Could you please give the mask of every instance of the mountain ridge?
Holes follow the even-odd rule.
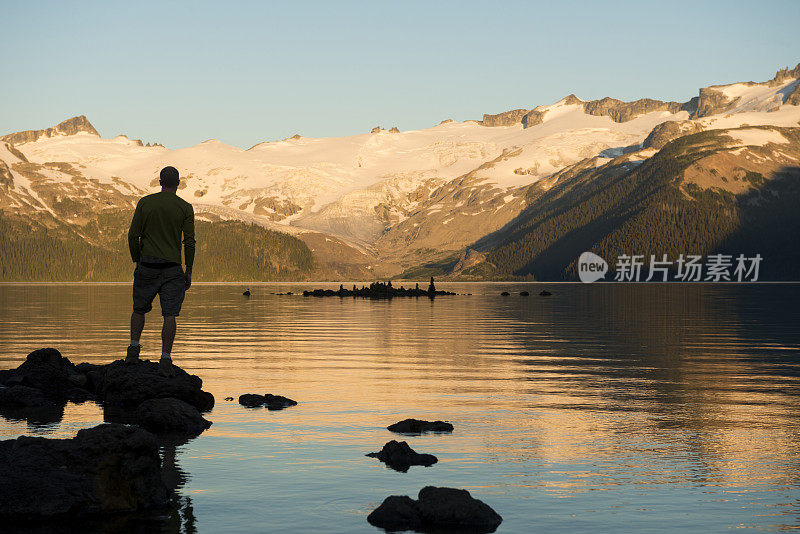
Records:
[[[479,256],[468,251],[486,253],[490,261],[480,265],[481,276],[493,276],[502,271],[502,262],[491,261],[489,250],[475,248],[514,222],[572,169],[586,166],[600,168],[612,161],[641,166],[674,140],[699,133],[750,127],[797,127],[800,122],[800,106],[792,103],[800,88],[800,64],[793,69],[780,69],[769,82],[745,82],[702,88],[695,104],[644,99],[628,102],[607,98],[584,102],[572,94],[553,104],[509,111],[509,116],[479,121],[445,121],[424,130],[397,131],[374,128],[371,132],[346,137],[308,138],[297,135],[278,141],[259,143],[246,150],[212,140],[174,151],[122,136],[102,139],[85,116],[75,117],[46,130],[32,130],[6,135],[0,143],[0,211],[28,217],[52,228],[64,226],[64,234],[105,247],[107,237],[93,229],[100,214],[130,209],[136,198],[158,188],[158,171],[165,165],[177,166],[182,176],[179,194],[196,205],[198,216],[212,225],[235,221],[289,234],[309,246],[327,271],[369,277],[376,275],[391,276],[424,265],[457,265],[455,276],[471,276]],[[782,162],[781,155],[753,155]],[[794,158],[795,144],[783,148]]]
[[[85,133],[99,137],[99,133],[88,120],[85,115],[79,115],[68,119],[50,128],[39,130],[29,130],[16,132],[2,136],[0,140],[12,144],[23,144],[36,141],[44,137],[52,137],[58,135],[74,135],[78,133]]]

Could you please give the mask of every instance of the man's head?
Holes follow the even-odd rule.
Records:
[[[165,166],[160,172],[160,184],[164,189],[177,190],[180,181],[179,177],[179,173],[177,169],[171,166]]]

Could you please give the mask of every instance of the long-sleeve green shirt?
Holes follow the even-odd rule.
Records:
[[[134,262],[138,262],[142,255],[159,258],[181,264],[181,243],[183,243],[186,269],[192,268],[195,252],[194,214],[192,205],[179,197],[174,193],[164,191],[142,197],[137,204],[128,234],[128,239],[131,257]]]

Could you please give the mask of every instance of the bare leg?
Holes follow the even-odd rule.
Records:
[[[176,332],[176,318],[173,316],[165,316],[162,329],[162,353],[171,353],[172,348]]]
[[[131,340],[139,341],[145,324],[145,315],[133,312],[131,316],[130,327],[130,336]]]

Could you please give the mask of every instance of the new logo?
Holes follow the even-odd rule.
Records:
[[[578,273],[580,280],[584,283],[591,283],[603,278],[608,271],[608,265],[604,259],[593,253],[588,251],[582,253],[578,260]]]

